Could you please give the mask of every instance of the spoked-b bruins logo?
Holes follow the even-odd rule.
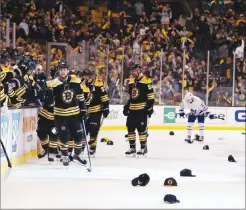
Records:
[[[138,98],[138,97],[140,93],[139,89],[135,87],[133,87],[131,94],[132,99],[134,99]]]
[[[63,91],[62,94],[62,100],[63,102],[68,104],[72,102],[74,94],[74,92],[72,90],[68,89],[67,89]]]

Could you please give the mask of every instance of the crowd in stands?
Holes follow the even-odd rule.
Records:
[[[182,86],[194,92],[205,100],[205,96],[207,88],[207,51],[210,50],[209,105],[230,106],[232,100],[233,52],[236,51],[236,83],[235,87],[236,99],[235,105],[245,106],[246,69],[245,64],[245,49],[246,25],[245,2],[236,0],[226,5],[224,0],[205,0],[201,2],[201,6],[193,11],[175,12],[170,4],[162,4],[155,0],[120,0],[110,1],[108,6],[95,5],[90,7],[73,3],[71,12],[60,0],[53,1],[29,0],[10,1],[2,0],[2,8],[3,19],[10,18],[11,22],[17,22],[17,48],[26,53],[36,56],[45,71],[46,63],[45,50],[42,46],[42,41],[68,43],[78,54],[86,50],[87,68],[94,71],[102,72],[109,88],[110,95],[114,98],[113,102],[118,103],[120,98],[126,98],[127,82],[130,75],[127,67],[132,63],[140,63],[145,74],[153,79],[157,103],[168,104],[176,104],[181,100]],[[51,51],[51,63],[54,67],[62,57],[67,53],[58,48]],[[5,32],[3,21],[1,31],[3,37]],[[83,41],[87,43],[89,47],[82,46]],[[120,84],[124,84],[123,93]]]

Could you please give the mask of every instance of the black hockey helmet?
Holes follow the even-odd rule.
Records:
[[[88,69],[84,69],[82,73],[82,76],[92,76],[96,73],[95,72]]]
[[[70,66],[67,61],[63,60],[61,60],[58,65],[58,69],[61,70],[59,69],[63,69],[67,68],[67,70]]]
[[[134,64],[130,66],[129,69],[130,71],[134,70],[141,69],[141,65],[139,64]]]

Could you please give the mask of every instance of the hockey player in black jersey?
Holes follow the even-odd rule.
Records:
[[[109,112],[109,99],[108,94],[104,87],[104,83],[100,80],[98,78],[95,73],[90,71],[91,72],[87,72],[84,76],[85,81],[83,85],[82,83],[82,87],[87,94],[86,102],[87,110],[88,108],[89,117],[86,123],[86,130],[90,136],[89,144],[90,154],[93,158],[95,155],[97,144],[97,139],[101,124],[102,116],[105,118],[108,116]],[[84,141],[83,148],[85,147],[85,139]]]
[[[139,135],[139,139],[141,147],[137,154],[140,155],[145,155],[147,152],[147,121],[149,116],[150,118],[153,113],[154,98],[154,94],[152,86],[152,79],[148,78],[141,73],[141,66],[137,64],[130,67],[130,71],[134,78],[129,81],[129,91],[130,97],[128,103],[124,106],[123,115],[127,116],[127,120],[126,124],[128,132],[128,137],[130,148],[125,154],[127,155],[136,156],[136,134],[135,130],[137,130]]]
[[[47,83],[49,87],[53,88],[54,102],[55,100],[54,111],[55,121],[58,132],[58,136],[60,141],[60,148],[62,155],[61,161],[63,162],[63,165],[69,165],[70,161],[68,155],[68,142],[70,138],[70,134],[72,134],[74,141],[74,154],[73,159],[83,164],[88,163],[81,157],[83,132],[81,120],[86,116],[87,112],[84,101],[84,95],[82,90],[80,86],[81,80],[74,75],[68,75],[68,70],[69,66],[66,61],[61,61],[59,64],[59,78],[52,80]]]
[[[45,97],[43,105],[40,110],[38,117],[39,117],[37,129],[37,136],[39,137],[43,150],[38,154],[38,158],[43,158],[48,152],[48,161],[54,162],[55,158],[55,154],[57,154],[58,138],[57,129],[55,125],[54,114],[54,107],[53,94],[51,89],[47,88]]]

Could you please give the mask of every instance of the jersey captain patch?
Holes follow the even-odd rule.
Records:
[[[138,97],[140,93],[139,89],[135,87],[134,88],[133,86],[131,95],[132,99],[134,99],[138,98]]]
[[[74,93],[72,90],[68,89],[67,89],[63,91],[62,94],[62,101],[67,104],[71,103],[73,99]]]

